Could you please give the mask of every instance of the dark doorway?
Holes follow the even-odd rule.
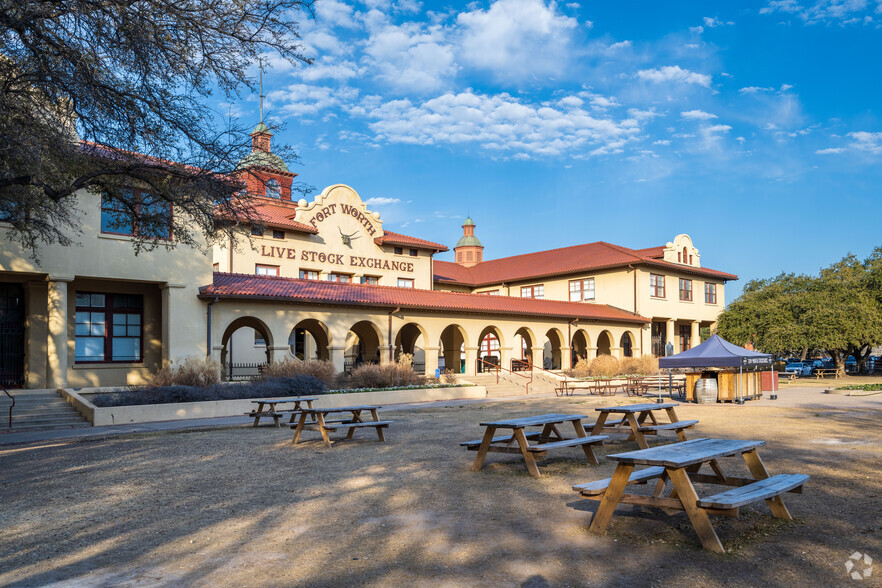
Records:
[[[662,322],[653,322],[652,325],[651,337],[652,353],[657,357],[665,357],[666,333],[666,323]]]
[[[24,288],[19,284],[0,283],[0,384],[7,387],[18,388],[24,386],[25,330],[25,319]]]

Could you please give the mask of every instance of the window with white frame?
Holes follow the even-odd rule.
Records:
[[[414,288],[414,279],[404,278],[397,278],[397,286],[404,288]]]
[[[521,287],[521,298],[533,298],[540,299],[544,298],[544,283],[539,285]]]
[[[692,280],[685,279],[679,278],[679,299],[682,301],[693,301],[692,290]]]
[[[716,284],[710,283],[705,283],[705,303],[712,304],[717,304],[717,299]]]
[[[595,297],[595,278],[586,278],[588,279],[575,280],[569,281],[569,301],[578,301],[593,300]]]
[[[650,274],[650,297],[663,298],[665,297],[665,277],[662,275],[654,274]]]
[[[299,272],[299,279],[319,280],[319,272],[314,270],[307,270],[301,269]]]
[[[255,275],[274,276],[279,276],[279,266],[266,265],[260,264],[256,264],[255,269]]]

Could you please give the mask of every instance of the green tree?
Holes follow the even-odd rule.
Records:
[[[151,227],[169,226],[169,206],[158,205],[145,211],[126,189],[133,185],[149,189],[152,198],[173,204],[175,219],[187,218],[187,223],[175,223],[175,241],[193,244],[200,235],[217,237],[219,232],[234,233],[230,224],[216,224],[216,212],[225,219],[255,221],[250,199],[233,197],[241,187],[226,177],[247,149],[246,130],[222,119],[209,105],[216,93],[233,100],[241,87],[251,84],[247,71],[262,53],[272,53],[293,64],[310,61],[301,53],[296,15],[300,10],[311,14],[311,0],[0,0],[0,219],[12,225],[10,236],[34,252],[39,242],[71,244],[79,228],[74,196],[81,189],[106,194],[121,208],[141,215],[140,222],[149,236]],[[152,243],[135,241],[136,248]]]

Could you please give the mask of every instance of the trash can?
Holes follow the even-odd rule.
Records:
[[[761,388],[763,392],[773,392],[778,391],[778,371],[763,371],[761,374]]]

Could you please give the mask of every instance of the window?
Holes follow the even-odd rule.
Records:
[[[544,298],[544,284],[539,285],[522,287],[521,290],[521,297],[526,298],[535,298],[539,299]]]
[[[679,278],[679,299],[682,301],[692,301],[693,298],[692,293],[692,280],[685,279]]]
[[[404,288],[414,288],[414,280],[406,278],[397,278],[397,286]]]
[[[123,196],[130,205],[106,195],[102,197],[101,210],[101,233],[137,236],[152,239],[162,239],[167,240],[171,238],[172,216],[172,209],[171,204],[142,190],[126,189]]]
[[[399,255],[403,255],[403,248],[401,247],[394,247],[394,254]]]
[[[281,194],[280,185],[278,181],[274,179],[269,179],[265,185],[266,189],[265,193],[268,198],[280,199]]]
[[[494,296],[499,296],[501,291],[497,290],[491,290],[493,291],[488,291],[478,292],[477,294],[481,295]]]
[[[457,253],[457,261],[459,262],[463,262],[464,260],[464,255],[461,251]]]
[[[75,328],[75,363],[93,362],[142,362],[143,296],[137,295],[76,292]]]
[[[299,279],[319,280],[319,271],[301,269],[299,272]]]
[[[376,276],[368,276],[366,275],[361,277],[361,283],[363,284],[378,285],[380,277]]]
[[[282,230],[273,230],[272,235],[274,239],[285,239],[285,232]]]
[[[716,285],[711,283],[705,283],[705,303],[712,304],[717,304]]]
[[[650,297],[663,298],[665,297],[665,277],[662,275],[654,274],[650,274]]]
[[[352,276],[348,274],[334,273],[328,273],[328,281],[344,283],[350,283],[352,280]]]
[[[569,281],[569,301],[576,301],[593,300],[595,297],[595,282],[594,278],[586,278],[588,279]]]
[[[472,250],[468,250],[467,252],[466,250],[466,261],[473,261],[473,252]]]
[[[263,335],[258,331],[254,329],[254,343],[255,347],[266,347],[266,341]]]
[[[251,229],[251,235],[254,236],[262,236],[264,235],[264,231],[262,227],[252,226]]]
[[[691,343],[691,327],[688,325],[682,325],[679,327],[680,343],[680,352],[686,351],[691,348],[690,341]]]
[[[413,249],[409,249],[409,255],[414,257],[418,256],[418,251],[419,250],[411,248]]]
[[[214,263],[213,266],[213,272],[219,272],[219,263]]]
[[[256,264],[255,275],[275,276],[279,276],[279,266],[266,265]]]

